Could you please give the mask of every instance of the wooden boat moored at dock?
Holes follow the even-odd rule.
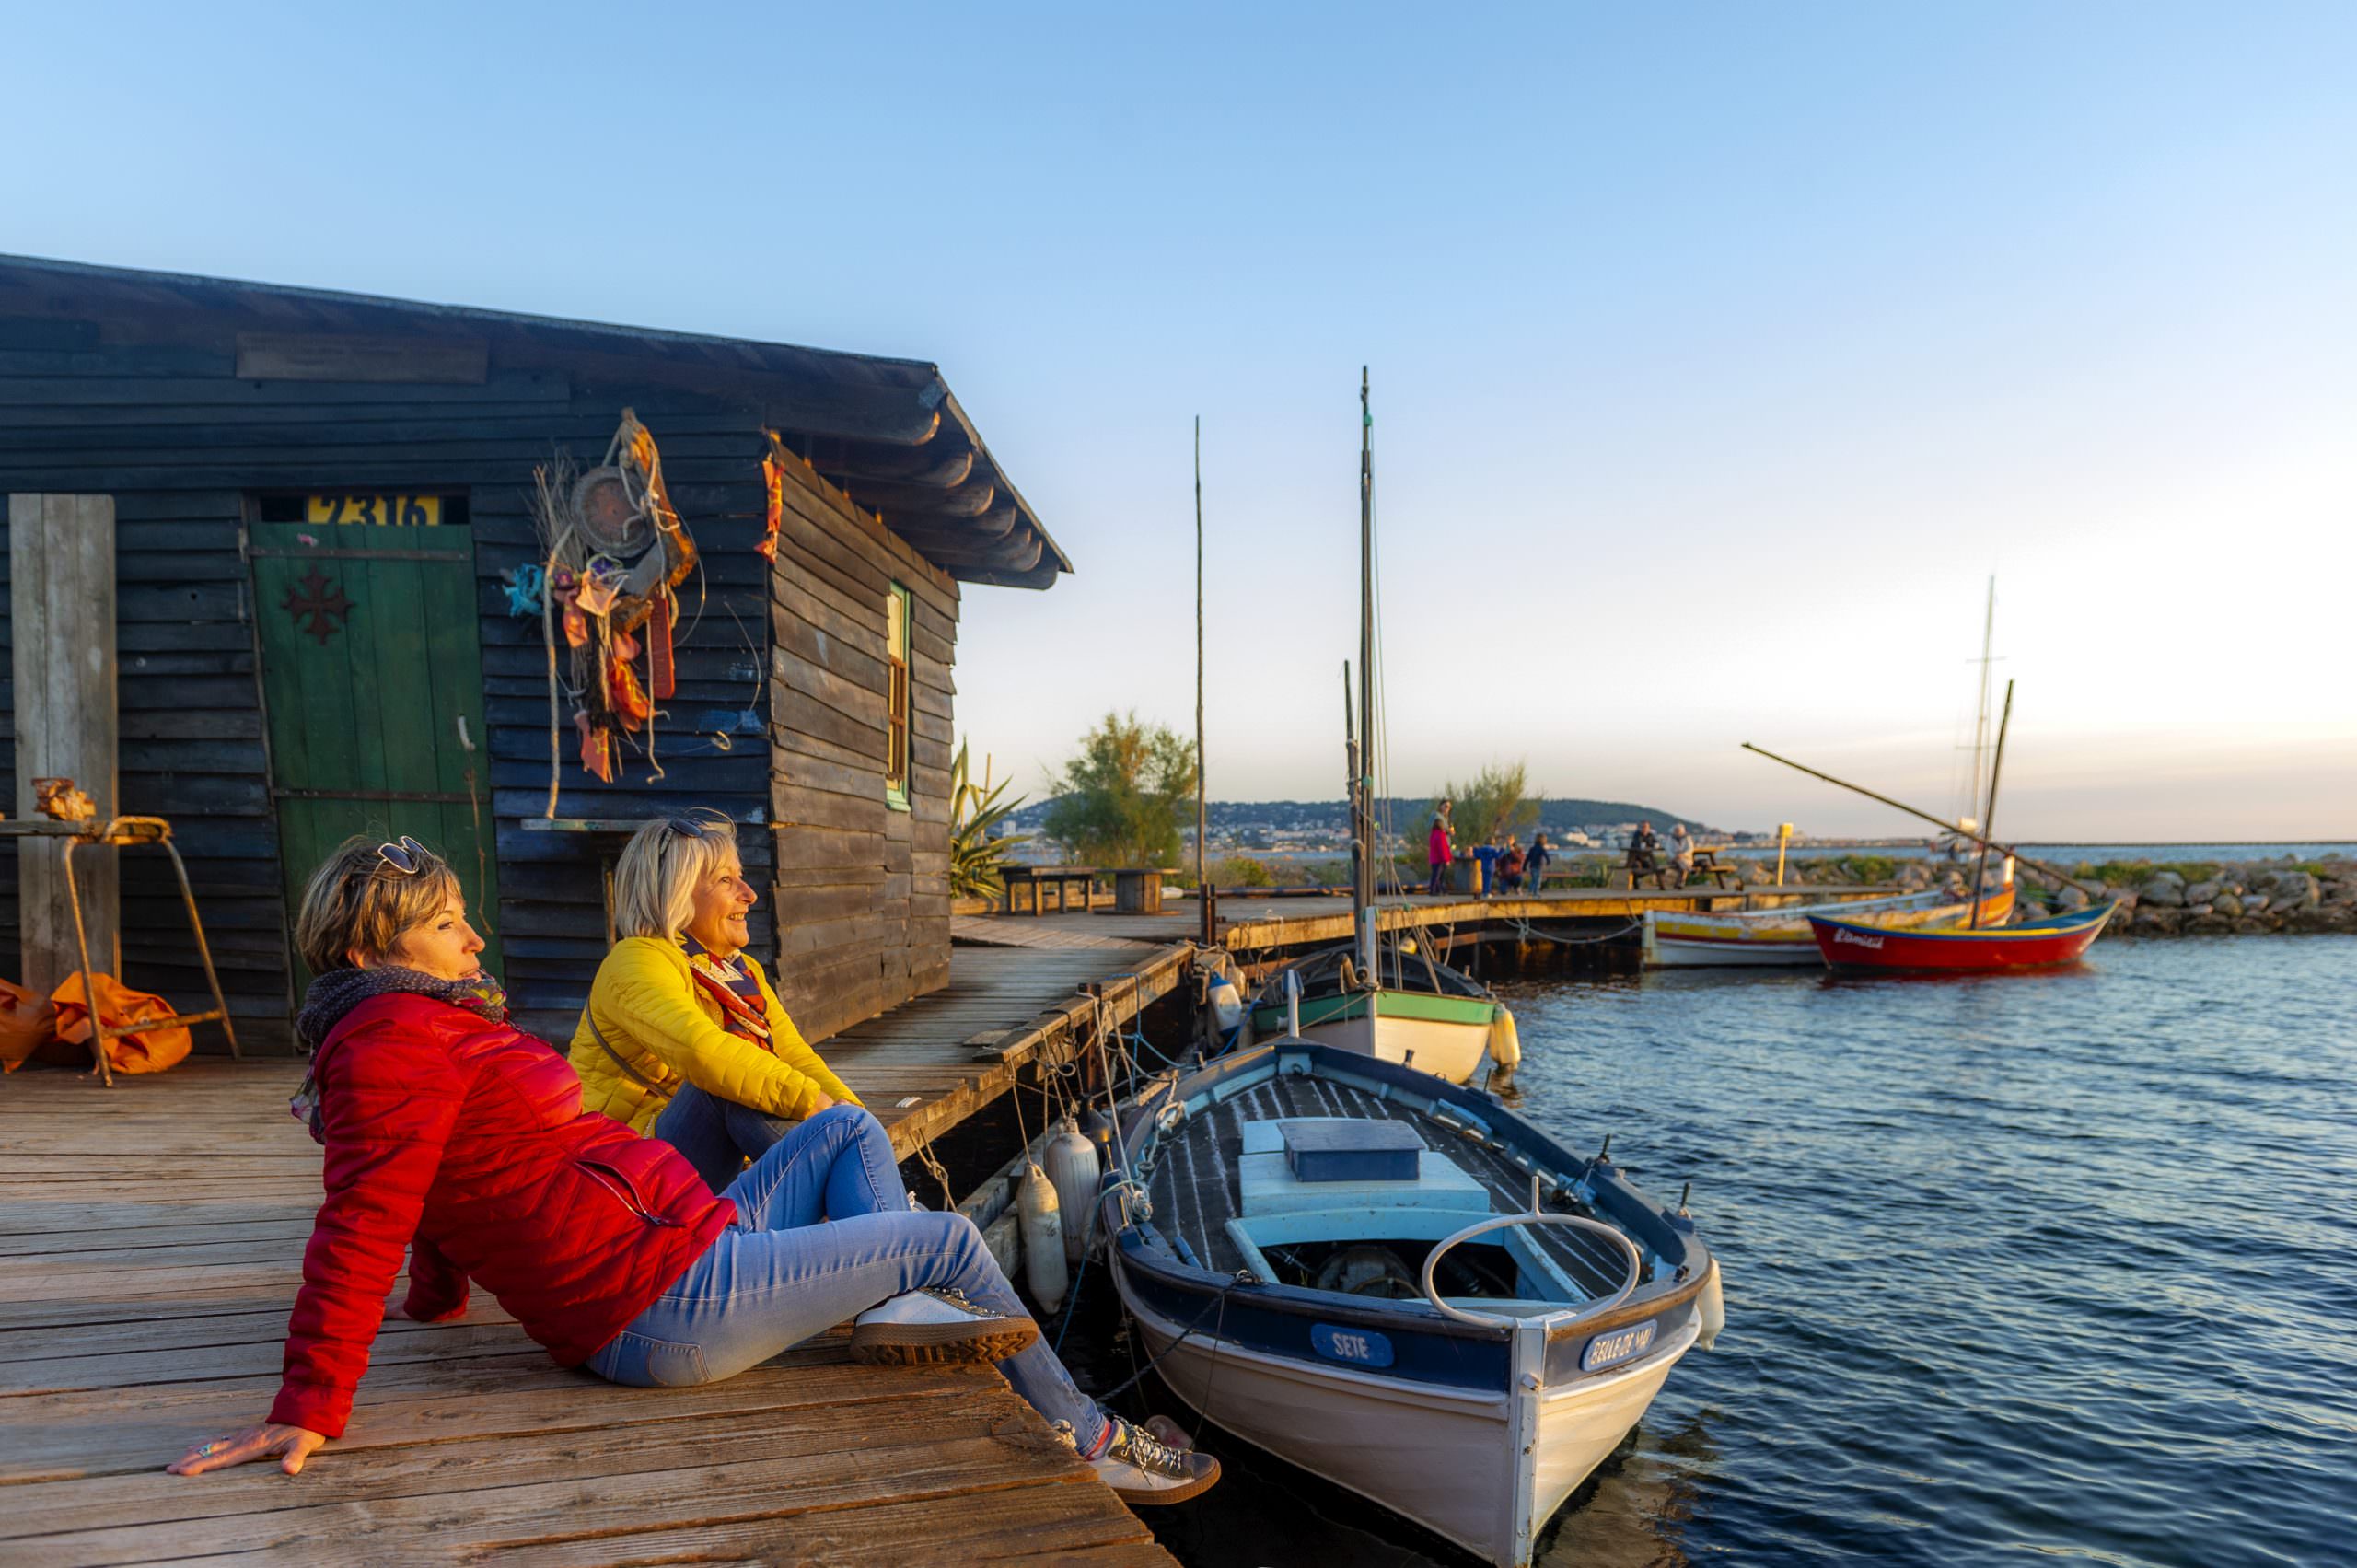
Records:
[[[1130,1107],[1101,1204],[1115,1283],[1164,1380],[1182,1400],[1226,1430],[1438,1532],[1493,1564],[1527,1564],[1545,1522],[1633,1427],[1687,1351],[1713,1340],[1723,1318],[1717,1267],[1688,1216],[1647,1198],[1604,1156],[1578,1157],[1487,1096],[1384,1061],[1296,1038],[1213,1062]]]
[[[1786,965],[1814,966],[1821,959],[1809,921],[1818,914],[1887,929],[1937,928],[1968,923],[1974,915],[1970,901],[1936,889],[1912,894],[1727,912],[1647,911],[1643,916],[1643,964],[1648,968]],[[1979,919],[1981,925],[2001,924],[2010,916],[2015,900],[2010,859],[1999,887],[1981,897]]]
[[[2049,967],[2075,961],[2085,953],[2119,906],[2114,900],[2040,920],[2005,927],[1975,930],[1899,931],[1821,916],[1810,916],[1816,943],[1826,961],[1836,969],[1906,972],[1987,972]]]
[[[1336,947],[1282,969],[1264,984],[1250,1010],[1254,1038],[1268,1039],[1291,1034],[1425,1072],[1457,1085],[1474,1080],[1486,1059],[1509,1071],[1516,1063],[1504,1060],[1492,1044],[1504,1028],[1505,1009],[1482,984],[1455,969],[1421,955],[1403,953],[1399,943],[1383,944],[1380,981],[1358,973],[1353,949]],[[1287,981],[1298,982],[1298,998],[1287,998]]]

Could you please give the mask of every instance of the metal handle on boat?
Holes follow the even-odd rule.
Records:
[[[1512,1326],[1520,1320],[1507,1316],[1470,1312],[1452,1306],[1440,1297],[1434,1284],[1435,1267],[1444,1254],[1459,1244],[1489,1231],[1521,1225],[1556,1225],[1585,1229],[1607,1237],[1627,1254],[1630,1266],[1629,1277],[1612,1296],[1584,1307],[1557,1327],[1572,1324],[1615,1307],[1629,1297],[1641,1283],[1643,1257],[1624,1234],[1601,1222],[1575,1215],[1540,1212],[1535,1207],[1531,1212],[1493,1216],[1449,1236],[1435,1246],[1424,1261],[1421,1283],[1427,1300],[1443,1315],[1471,1326]]]

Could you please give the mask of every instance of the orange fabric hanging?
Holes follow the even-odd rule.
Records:
[[[609,697],[611,709],[625,729],[635,733],[652,715],[652,705],[634,670],[626,658],[618,654],[609,667]]]
[[[784,467],[773,452],[761,459],[766,495],[765,536],[754,546],[755,552],[772,562],[775,561],[783,513]]]
[[[189,1054],[192,1040],[187,1027],[143,1029],[108,1040],[105,1047],[110,1071],[124,1074],[164,1072]],[[169,1018],[176,1010],[160,996],[134,990],[100,972],[94,977],[99,1015],[110,1027]],[[85,1047],[94,1035],[89,1004],[85,997],[81,973],[71,974],[52,995],[56,1008],[56,1033],[60,1040]]]
[[[23,987],[0,979],[0,1069],[13,1073],[45,1045],[54,1041],[57,1033],[54,1005]]]

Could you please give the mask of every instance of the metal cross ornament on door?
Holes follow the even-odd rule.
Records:
[[[314,564],[305,577],[288,589],[284,604],[299,628],[324,646],[355,606]],[[309,625],[302,624],[308,616]]]

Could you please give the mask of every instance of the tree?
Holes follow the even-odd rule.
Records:
[[[1126,716],[1109,712],[1101,725],[1082,737],[1078,754],[1067,761],[1044,822],[1044,831],[1080,861],[1101,865],[1174,865],[1179,854],[1181,820],[1190,816],[1197,777],[1191,748],[1166,726],[1142,725],[1133,711]]]
[[[1538,822],[1539,801],[1527,798],[1527,761],[1519,759],[1509,764],[1489,763],[1469,783],[1445,783],[1440,796],[1427,805],[1423,819],[1427,824],[1440,799],[1453,801],[1452,821],[1457,841],[1467,847],[1486,842],[1496,834],[1518,831]]]

